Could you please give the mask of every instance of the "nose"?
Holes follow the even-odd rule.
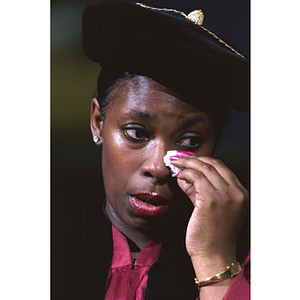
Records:
[[[145,154],[145,159],[143,163],[141,168],[143,175],[143,176],[150,177],[154,179],[158,182],[161,182],[165,180],[169,177],[170,177],[170,172],[168,168],[164,165],[163,158],[169,149],[163,145],[162,146],[159,142],[148,149]]]

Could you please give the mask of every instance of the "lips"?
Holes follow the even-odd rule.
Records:
[[[160,196],[147,193],[141,193],[143,194],[139,194],[131,195],[129,197],[129,203],[131,207],[136,214],[143,217],[154,217],[159,216],[165,213],[169,210],[170,206],[170,201],[167,199]]]

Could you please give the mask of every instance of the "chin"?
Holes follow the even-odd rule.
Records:
[[[128,226],[141,232],[145,234],[153,234],[161,232],[163,232],[168,222],[169,213],[164,214],[157,217],[144,217],[136,216],[131,220],[130,224],[127,224]]]

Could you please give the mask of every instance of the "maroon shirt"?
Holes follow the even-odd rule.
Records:
[[[133,266],[131,252],[125,236],[112,225],[113,245],[113,257],[107,280],[105,300],[144,300],[145,298],[149,270],[159,257],[161,247],[161,243],[158,244],[152,241],[149,241],[140,252]]]
[[[113,245],[113,256],[111,265],[107,279],[105,300],[144,300],[145,298],[149,270],[159,257],[162,244],[149,241],[138,255],[133,266],[130,249],[125,236],[112,225]],[[242,272],[237,276],[236,276],[223,299],[224,300],[250,300],[250,270],[249,266],[250,256],[250,252],[242,264]]]

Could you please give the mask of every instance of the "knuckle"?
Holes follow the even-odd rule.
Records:
[[[240,203],[247,202],[247,196],[244,191],[243,191],[239,189],[239,191],[238,189],[235,193],[235,197],[234,197],[236,201]]]
[[[198,179],[200,179],[204,177],[204,174],[201,172],[194,172],[194,177]]]
[[[205,163],[204,165],[203,163],[203,169],[206,171],[210,171],[214,170],[214,169],[213,165]]]
[[[213,159],[213,163],[218,166],[223,167],[225,167],[225,165],[221,160],[217,159]]]

